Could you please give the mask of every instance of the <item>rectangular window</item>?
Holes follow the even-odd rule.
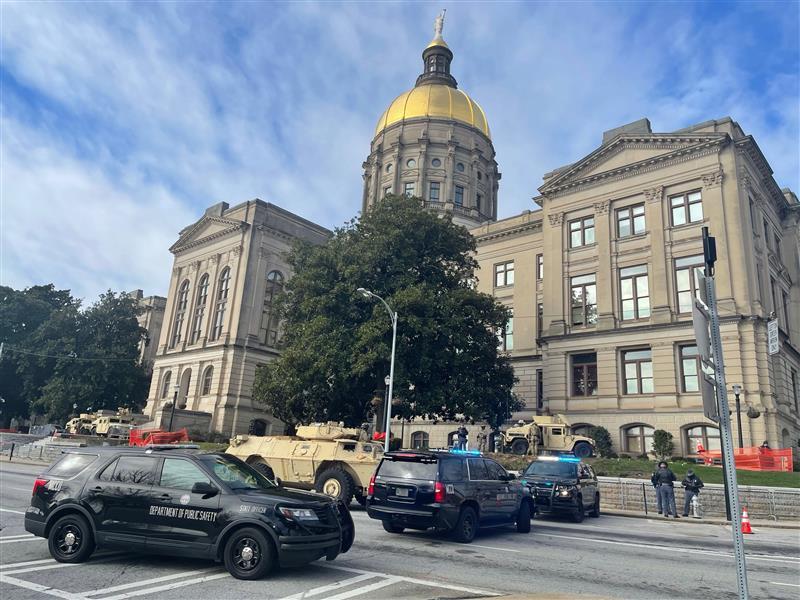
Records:
[[[440,199],[440,182],[430,182],[429,191],[429,200],[438,202]]]
[[[543,333],[543,304],[538,302],[537,307],[537,331],[536,329],[537,335],[537,339],[542,337]],[[538,339],[537,340],[538,345]]]
[[[482,204],[482,195],[478,193],[477,195],[476,193],[476,207],[479,212],[481,212]]]
[[[538,254],[536,257],[536,280],[540,282],[543,278],[543,254]]]
[[[512,351],[514,347],[513,337],[514,319],[513,312],[506,325],[505,329],[499,332],[499,350],[506,351]]]
[[[678,226],[703,220],[703,215],[701,193],[697,191],[677,196],[670,197],[670,203],[672,215],[672,226]]]
[[[537,410],[542,410],[544,407],[544,401],[543,378],[543,369],[536,369],[536,400]]]
[[[514,261],[510,261],[505,263],[495,264],[495,287],[502,287],[514,285]]]
[[[773,234],[774,242],[774,251],[777,257],[780,258],[780,248],[781,240],[777,231],[776,230]]]
[[[572,325],[588,326],[596,324],[597,316],[596,281],[594,274],[581,276],[571,278],[571,317]]]
[[[775,312],[776,317],[781,318],[777,311],[779,310],[776,295],[776,283],[774,279],[770,276],[770,288],[772,304],[772,311]]]
[[[640,234],[645,232],[645,209],[644,204],[631,206],[616,210],[617,229],[618,237],[622,238],[633,235]]]
[[[454,203],[459,206],[463,206],[464,192],[464,187],[456,185],[455,188],[455,196]]]
[[[415,183],[413,182],[405,182],[404,185],[404,195],[408,197],[410,197],[414,195],[415,191]]]
[[[789,332],[789,323],[791,323],[790,312],[789,297],[786,292],[782,292],[783,315],[786,326],[784,328],[785,331]]]
[[[628,320],[649,318],[650,314],[650,305],[647,266],[643,266],[631,267],[620,269],[620,286],[621,312],[623,320]]]
[[[700,362],[698,351],[696,345],[684,345],[679,347],[679,353],[681,380],[681,392],[695,392],[699,391],[699,378],[701,373]]]
[[[698,282],[695,273],[695,269],[704,265],[704,259],[703,255],[696,255],[675,259],[675,270],[677,301],[678,313],[689,313],[692,311],[693,297],[697,294]]]
[[[756,210],[753,199],[750,197],[748,197],[749,203],[749,207],[751,219],[751,225],[753,233],[757,233],[756,216]]]
[[[764,243],[767,248],[771,248],[771,239],[769,234],[769,230],[770,230],[768,221],[764,217],[763,221],[764,239]]]
[[[593,217],[587,217],[569,222],[570,240],[570,247],[573,248],[591,244],[595,242],[594,218]]]
[[[793,370],[791,372],[791,378],[792,392],[795,405],[796,411],[800,412],[800,391],[798,391],[798,376],[797,371]]]
[[[588,353],[584,354],[571,355],[571,371],[572,375],[571,380],[572,385],[571,392],[571,396],[585,396],[585,397],[597,395],[597,362],[596,353]]]
[[[383,192],[384,197],[390,195],[391,193],[391,186],[385,186]]]
[[[651,349],[640,349],[638,350],[631,350],[622,352],[622,358],[624,378],[624,394],[644,394],[653,393],[653,375]]]

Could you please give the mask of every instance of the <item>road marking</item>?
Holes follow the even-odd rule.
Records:
[[[34,534],[27,533],[25,534],[20,534],[0,537],[0,541],[4,540],[17,539],[25,538],[29,538],[36,537],[32,535]]]
[[[361,587],[332,596],[326,597],[326,600],[341,600],[369,593],[379,589],[385,587],[401,582],[404,579],[400,577],[390,577],[390,578],[368,585]]]
[[[476,544],[472,543],[474,544],[470,544],[470,547],[476,547],[494,550],[509,552],[521,553],[522,551],[520,550],[505,548],[488,546]],[[456,545],[463,546],[463,544],[457,544],[453,543],[448,545]]]
[[[33,536],[29,537],[14,539],[0,539],[0,544],[6,544],[20,542],[42,541],[46,541],[46,539]]]
[[[85,592],[80,592],[84,596],[90,596],[103,593],[110,593],[132,588],[144,586],[171,580],[203,574],[220,572],[217,568],[213,569],[198,570],[179,573],[146,580],[137,581],[130,583],[105,588],[101,588]]]
[[[67,600],[84,600],[82,596],[61,590],[8,576],[5,574],[0,574],[0,583],[4,583],[12,585]]]
[[[210,575],[177,582],[130,592],[114,596],[105,597],[101,600],[122,600],[129,598],[158,592],[170,590],[186,586],[224,578],[231,577],[227,572]]]
[[[31,488],[25,488],[11,487],[7,487],[3,489],[9,490],[22,491],[28,493],[32,492],[31,491]]]
[[[119,554],[113,555],[106,555],[102,558],[98,559],[94,559],[90,562],[82,563],[62,563],[53,561],[48,564],[37,566],[33,566],[4,571],[2,575],[10,575],[54,569],[58,568],[73,567],[84,565],[93,565],[100,564],[112,561],[118,558]]]
[[[0,569],[7,569],[16,568],[33,565],[51,563],[56,562],[52,559],[40,559],[42,560],[27,561],[23,562],[0,565]]]
[[[785,586],[796,587],[800,588],[800,584],[783,583],[779,582],[768,582],[773,585]]]
[[[24,511],[20,511],[2,508],[0,508],[0,512],[7,512],[15,514],[25,515],[25,513]]]
[[[363,574],[355,577],[339,581],[328,585],[322,586],[303,592],[284,597],[280,600],[298,600],[322,594],[366,580],[374,578],[374,576],[370,574]]]

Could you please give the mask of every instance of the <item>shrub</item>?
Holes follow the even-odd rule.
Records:
[[[671,457],[674,450],[673,435],[667,431],[661,430],[654,430],[652,449],[658,460],[663,460]]]
[[[613,457],[614,453],[613,450],[611,437],[609,431],[605,428],[601,426],[595,426],[590,429],[589,436],[595,441],[597,450],[600,457],[606,458]]]

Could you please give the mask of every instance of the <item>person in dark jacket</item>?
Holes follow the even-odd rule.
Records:
[[[681,484],[685,492],[685,497],[683,515],[684,517],[688,517],[691,504],[693,498],[698,495],[700,490],[704,485],[700,478],[696,475],[692,469],[688,469],[686,475]]]
[[[677,512],[674,493],[674,484],[676,477],[673,472],[669,469],[666,461],[660,461],[654,477],[655,483],[658,487],[659,492],[661,496],[661,501],[664,517],[672,516],[679,519]]]
[[[457,442],[458,449],[463,450],[467,450],[467,440],[468,432],[465,426],[461,425],[457,431],[457,436],[458,444]]]
[[[659,489],[659,485],[656,482],[656,472],[655,470],[651,476],[651,483],[655,491],[657,508],[658,515],[662,514],[662,508],[661,497]]]

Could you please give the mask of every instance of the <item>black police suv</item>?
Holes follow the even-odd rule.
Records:
[[[484,458],[476,451],[402,451],[386,453],[369,483],[366,508],[370,518],[381,520],[385,531],[392,533],[402,533],[405,528],[423,530],[431,528],[451,532],[457,541],[467,543],[473,540],[479,528],[515,524],[520,533],[529,533],[534,508],[528,488],[520,483],[497,462]]]
[[[545,456],[537,458],[524,470],[520,481],[529,487],[535,503],[536,511],[542,513],[568,513],[575,522],[582,522],[587,509],[592,517],[600,517],[600,496],[597,479],[591,467],[575,456]]]
[[[59,562],[81,562],[88,558],[96,546],[221,560],[234,578],[254,580],[265,575],[277,564],[284,566],[303,564],[325,557],[328,561],[349,550],[354,540],[354,525],[346,505],[321,494],[283,488],[232,455],[173,446],[133,448],[87,448],[65,453],[34,482],[31,504],[25,514],[25,530],[47,539],[51,555]]]

